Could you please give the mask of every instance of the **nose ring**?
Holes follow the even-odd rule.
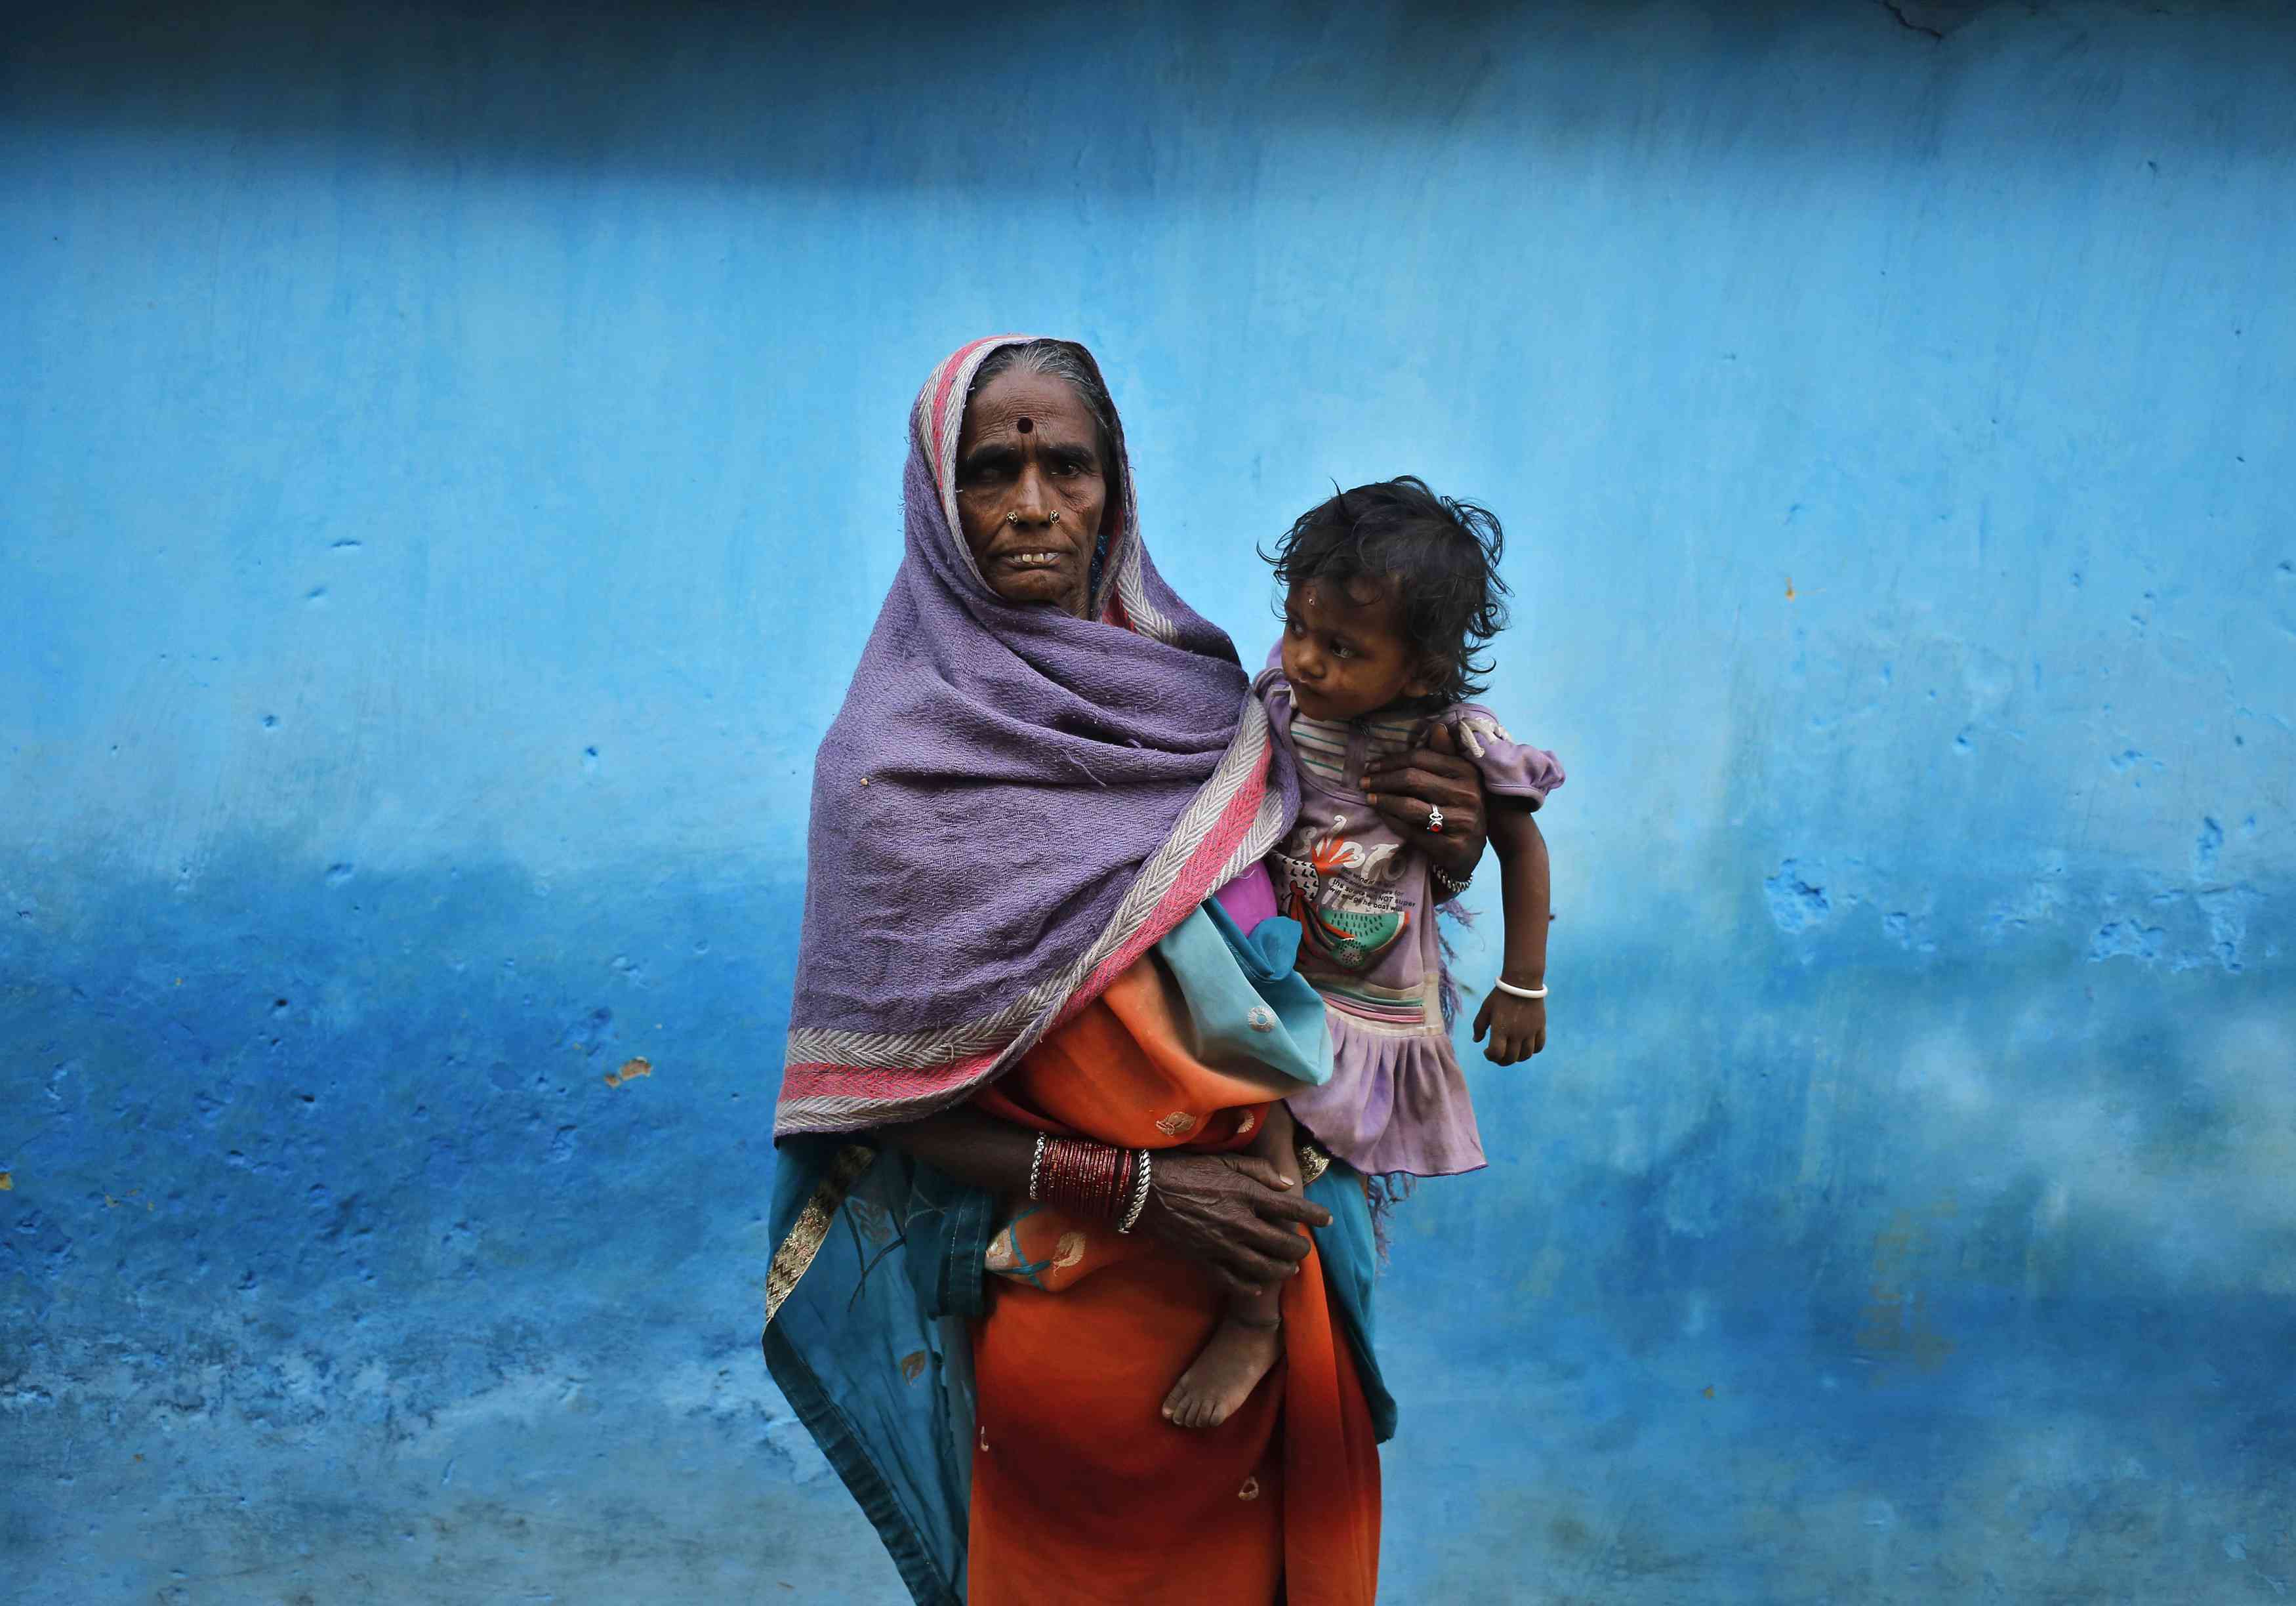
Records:
[[[1061,514],[1059,510],[1054,510],[1050,513],[1049,523],[1056,524],[1060,521]]]

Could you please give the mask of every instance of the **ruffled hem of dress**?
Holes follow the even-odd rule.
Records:
[[[1295,1091],[1285,1101],[1295,1119],[1333,1155],[1365,1175],[1453,1176],[1475,1171],[1487,1164],[1465,1079],[1447,1036],[1437,1029],[1398,1031],[1367,1026],[1337,1009],[1326,1008],[1332,1048],[1332,1076],[1328,1085]]]

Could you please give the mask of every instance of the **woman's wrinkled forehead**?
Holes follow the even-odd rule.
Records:
[[[1130,485],[1119,422],[1097,365],[1087,349],[1076,342],[1050,342],[1040,337],[1007,334],[984,338],[959,348],[935,368],[920,390],[912,417],[913,438],[930,463],[951,529],[961,527],[955,499],[955,464],[970,405],[980,388],[984,365],[993,373],[1029,372],[1062,381],[1093,423],[1103,472],[1111,481],[1112,525],[1103,529],[1104,537],[1130,524]],[[1040,350],[1023,353],[1017,363],[991,362],[1001,350],[1013,347],[1056,347],[1058,357],[1049,361]],[[1042,408],[1026,409],[1029,431],[1041,431],[1046,425]]]
[[[972,342],[942,361],[921,389],[913,414],[914,437],[938,469],[951,463],[956,438],[967,422],[967,410],[986,384],[1006,373],[1033,374],[1061,381],[1091,419],[1106,469],[1122,471],[1121,431],[1113,404],[1097,365],[1087,349],[1074,342],[1005,334]],[[1030,432],[1044,426],[1041,414],[1030,410],[1026,425],[1010,421],[1018,432]]]
[[[962,418],[957,448],[957,472],[962,479],[980,450],[994,442],[1009,450],[1029,447],[1062,455],[1082,452],[1103,475],[1107,472],[1111,443],[1090,404],[1066,375],[1008,367],[994,373],[986,365],[976,379]]]

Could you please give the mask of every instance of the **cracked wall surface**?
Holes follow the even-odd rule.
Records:
[[[1422,1189],[1397,1216],[1381,1336],[1405,1415],[1387,1466],[1387,1598],[1613,1602],[2275,1600],[2296,1584],[2296,1395],[2284,1360],[2296,1277],[2295,388],[2296,19],[2274,5],[1037,9],[1021,37],[939,13],[283,6],[19,18],[0,67],[0,1569],[21,1598],[94,1602],[893,1600],[893,1571],[757,1362],[771,1107],[800,904],[808,768],[894,565],[904,416],[916,379],[958,340],[1006,326],[1076,333],[1099,349],[1136,449],[1144,523],[1165,573],[1257,653],[1275,628],[1253,549],[1337,481],[1412,471],[1501,512],[1518,606],[1488,701],[1572,772],[1543,818],[1556,859],[1551,1049],[1529,1068],[1471,1067],[1491,1170]],[[1465,938],[1464,979],[1492,973],[1489,927]]]

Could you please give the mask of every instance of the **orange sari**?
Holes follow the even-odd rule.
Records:
[[[1381,1490],[1374,1426],[1349,1347],[1336,1323],[1319,1256],[1312,1253],[1282,1293],[1283,1360],[1234,1416],[1214,1430],[1179,1430],[1160,1418],[1160,1402],[1218,1323],[1222,1301],[1200,1270],[1142,1240],[1022,1200],[1013,1202],[987,1256],[992,1277],[987,1315],[972,1324],[978,1431],[973,1451],[967,1589],[969,1606],[1051,1606],[1069,1602],[1136,1606],[1373,1606],[1376,1586]],[[1275,1090],[1198,1062],[1185,1045],[1185,1010],[1161,965],[1145,958],[973,1102],[986,1113],[1037,1129],[1154,1150],[1226,1151],[1243,1147]]]

